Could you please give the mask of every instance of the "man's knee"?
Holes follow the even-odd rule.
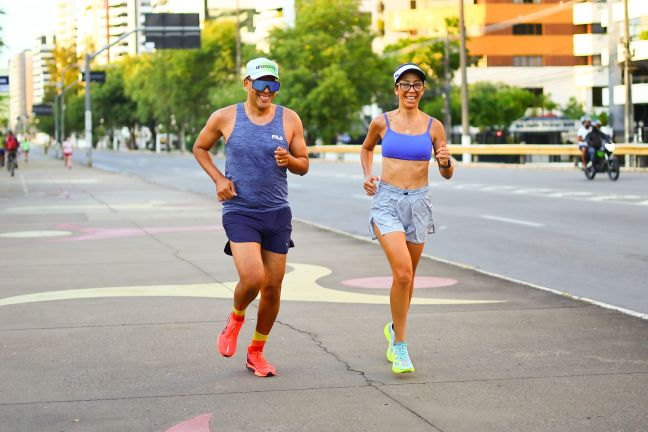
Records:
[[[280,302],[281,286],[281,282],[267,282],[263,287],[261,291],[261,296],[264,301],[273,302]]]
[[[240,275],[240,281],[243,286],[246,290],[254,290],[258,292],[263,288],[265,277],[263,270],[253,270],[251,271],[247,271]]]

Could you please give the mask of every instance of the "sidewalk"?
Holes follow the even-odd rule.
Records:
[[[14,179],[0,171],[0,264],[3,276],[0,285],[0,431],[29,431],[214,431],[646,431],[648,420],[648,321],[424,258],[418,270],[422,286],[416,290],[408,327],[410,351],[417,372],[401,376],[393,375],[385,358],[386,343],[381,329],[389,319],[389,269],[379,246],[304,224],[294,223],[295,247],[288,256],[290,270],[284,282],[282,308],[266,349],[267,358],[277,367],[278,376],[261,380],[246,370],[244,350],[254,330],[256,307],[251,307],[239,339],[239,352],[232,358],[219,357],[214,343],[231,308],[231,293],[237,277],[231,258],[222,253],[225,240],[216,203],[208,198],[77,165],[69,172],[56,160],[34,160],[21,164]]]

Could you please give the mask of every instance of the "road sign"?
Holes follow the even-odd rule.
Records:
[[[159,14],[145,14],[144,33],[147,43],[153,43],[156,49],[183,49],[200,48],[200,37],[199,14],[195,13],[182,13],[178,14],[164,13]]]
[[[90,81],[93,82],[104,83],[106,79],[106,72],[104,71],[90,71]],[[81,80],[85,82],[85,74],[81,73]]]
[[[38,104],[32,106],[32,113],[35,115],[45,116],[49,116],[53,114],[53,109],[52,105],[48,104]]]
[[[8,93],[9,91],[9,76],[0,76],[0,93]]]

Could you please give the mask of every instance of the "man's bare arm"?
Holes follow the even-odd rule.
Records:
[[[220,172],[213,162],[209,152],[215,144],[223,135],[222,131],[226,121],[227,111],[228,107],[217,111],[212,114],[198,136],[193,147],[193,153],[197,161],[205,171],[212,179],[216,185],[218,201],[224,201],[230,199],[236,196],[236,191],[233,183]]]
[[[286,117],[287,123],[292,131],[292,138],[289,144],[289,155],[287,155],[287,161],[286,166],[288,170],[294,174],[301,175],[305,175],[309,169],[309,163],[307,147],[305,141],[303,127],[301,120],[297,114],[293,110],[286,109],[284,112]]]

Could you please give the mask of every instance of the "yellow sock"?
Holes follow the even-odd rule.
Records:
[[[233,307],[233,314],[238,317],[243,318],[241,317],[245,317],[245,309],[241,310],[239,310],[235,307]]]
[[[264,335],[256,331],[255,330],[254,334],[250,347],[257,350],[262,350],[269,335]]]

